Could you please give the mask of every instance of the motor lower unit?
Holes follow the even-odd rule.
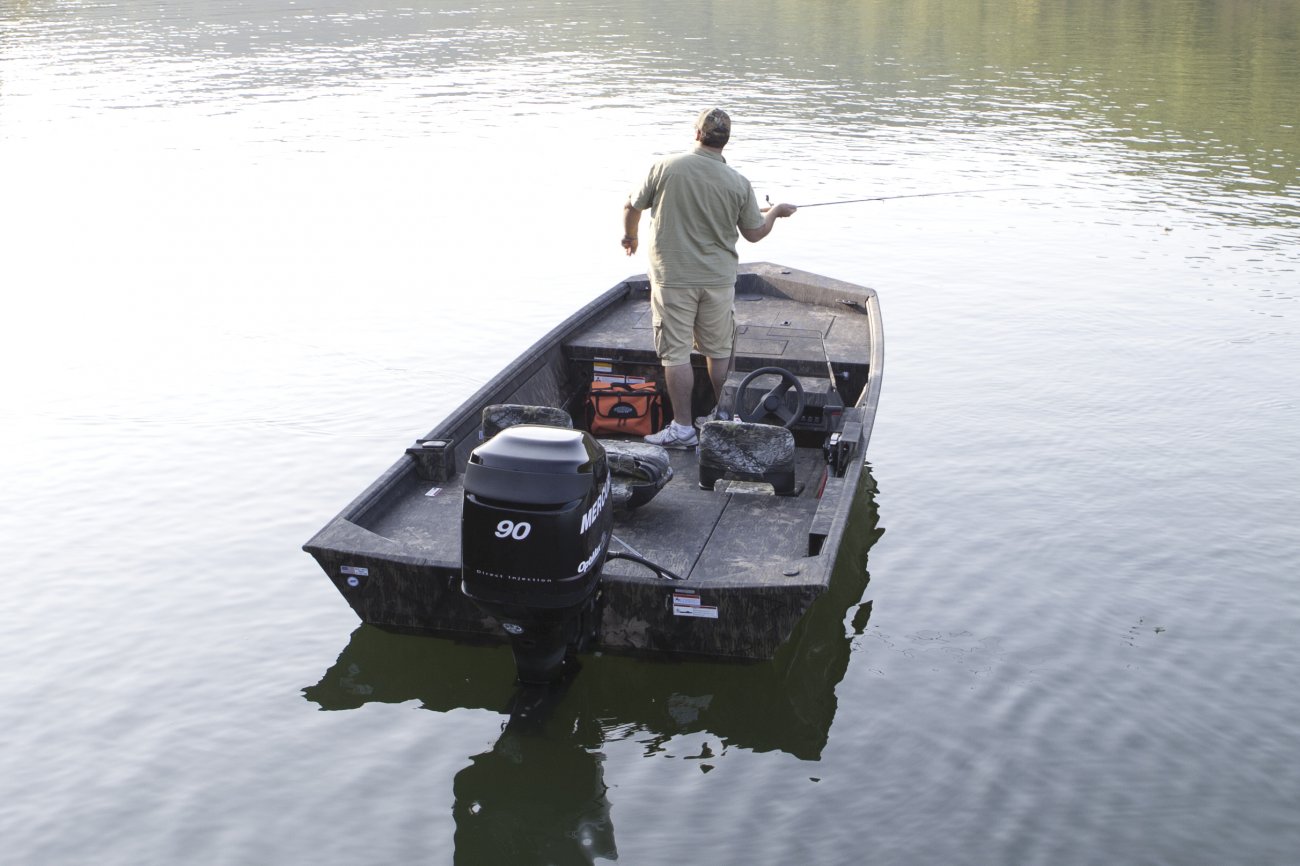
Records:
[[[585,650],[597,627],[600,578],[611,539],[612,515],[610,473],[604,448],[586,431],[523,424],[505,429],[473,450],[465,470],[462,527],[462,592],[498,621],[509,637],[520,680],[526,683],[551,682],[561,675],[568,652]]]

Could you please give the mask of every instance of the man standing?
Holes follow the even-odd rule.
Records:
[[[663,368],[674,420],[661,431],[644,437],[648,443],[674,448],[693,448],[699,441],[690,419],[694,374],[689,360],[693,344],[705,357],[716,401],[729,372],[735,334],[734,297],[738,258],[736,243],[738,235],[755,244],[769,234],[776,219],[794,214],[797,207],[786,203],[760,210],[750,182],[727,164],[721,152],[730,138],[730,117],[717,107],[701,112],[695,124],[695,149],[659,160],[624,206],[624,248],[629,256],[637,251],[641,211],[653,209],[648,253],[654,343]]]

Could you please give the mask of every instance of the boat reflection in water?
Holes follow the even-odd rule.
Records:
[[[872,603],[861,598],[869,580],[866,555],[883,530],[879,526],[875,484],[868,470],[864,474],[828,591],[816,602],[774,659],[755,663],[675,661],[607,655],[583,657],[577,674],[550,688],[513,686],[514,662],[508,647],[460,644],[446,639],[391,634],[362,624],[320,682],[303,690],[306,699],[326,710],[356,709],[369,702],[400,703],[416,700],[429,710],[485,709],[509,716],[493,749],[475,756],[455,777],[456,863],[481,863],[524,854],[549,858],[547,862],[578,863],[617,858],[601,749],[606,741],[634,736],[653,754],[675,737],[704,731],[718,738],[724,748],[785,752],[803,760],[819,760],[836,711],[835,689],[847,669],[853,637],[865,630]],[[708,749],[696,758],[709,770]]]

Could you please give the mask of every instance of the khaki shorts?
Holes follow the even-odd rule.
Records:
[[[652,288],[651,297],[652,321],[656,352],[665,367],[689,363],[693,345],[701,354],[711,358],[727,358],[731,355],[735,329],[734,302],[734,286],[706,288]]]

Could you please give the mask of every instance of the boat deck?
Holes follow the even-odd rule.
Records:
[[[615,512],[614,536],[642,556],[685,578],[701,581],[734,581],[759,586],[783,569],[773,569],[774,563],[794,564],[808,553],[808,534],[821,501],[816,495],[826,464],[813,453],[800,450],[798,472],[805,491],[796,497],[777,497],[757,486],[719,482],[713,491],[699,489],[695,451],[673,452],[674,480],[648,505],[630,512]],[[643,566],[623,560],[612,560],[605,565],[606,574],[633,576],[646,573]]]
[[[710,575],[752,581],[771,573],[773,562],[794,561],[809,554],[807,537],[821,501],[816,495],[826,465],[819,455],[802,449],[798,454],[798,472],[805,489],[798,497],[777,497],[758,486],[719,482],[713,492],[699,489],[696,452],[692,450],[670,451],[675,476],[649,504],[631,512],[616,511],[614,533],[619,542],[610,549],[630,549],[682,577],[699,579]],[[354,518],[356,525],[433,561],[455,562],[460,558],[459,523],[462,509],[463,474],[436,485],[411,475],[403,481],[408,488],[375,503],[370,509]],[[612,560],[605,567],[606,574],[652,577],[646,567],[624,560]]]
[[[861,310],[847,304],[840,308],[813,306],[799,300],[750,291],[739,291],[736,296],[737,339],[734,369],[744,372],[764,366],[781,366],[800,376],[826,377],[828,360],[845,381],[857,374],[865,380],[866,366],[862,347],[869,344],[869,321]],[[659,364],[653,345],[650,304],[647,294],[632,295],[565,342],[565,356],[574,361],[610,360],[631,365],[647,365],[657,371]]]

